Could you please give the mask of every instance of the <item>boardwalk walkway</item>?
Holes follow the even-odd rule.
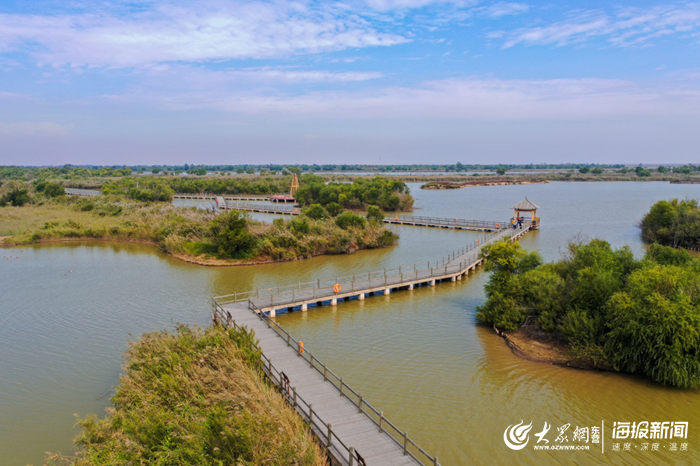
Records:
[[[248,307],[249,303],[233,303],[221,306],[215,303],[214,312],[215,321],[227,327],[244,326],[254,331],[262,351],[265,372],[287,400],[311,426],[315,434],[326,448],[333,465],[384,466],[439,465],[438,459],[431,456],[411,441],[407,434],[402,432],[338,377],[273,320],[263,313],[252,312]]]
[[[217,297],[217,302],[224,304],[249,301],[259,311],[274,316],[277,310],[299,308],[303,311],[308,310],[309,306],[319,306],[326,302],[336,306],[340,300],[355,298],[363,301],[368,295],[378,293],[388,295],[394,290],[402,288],[412,289],[416,286],[428,285],[435,286],[436,282],[448,279],[452,281],[459,280],[482,263],[484,259],[479,257],[483,246],[507,238],[514,240],[525,234],[530,228],[530,223],[516,229],[503,228],[452,253],[437,261],[390,269],[343,277],[336,277],[292,285],[255,290]]]
[[[354,390],[280,326],[273,318],[277,310],[298,308],[306,312],[310,306],[319,306],[326,302],[336,306],[342,300],[357,299],[362,300],[374,293],[389,294],[394,290],[425,285],[435,286],[436,282],[448,279],[454,281],[459,280],[484,262],[481,252],[484,246],[505,239],[515,241],[531,229],[532,224],[526,223],[515,229],[493,222],[456,221],[447,222],[450,228],[479,229],[493,232],[436,261],[346,277],[336,277],[288,286],[261,289],[214,298],[213,321],[226,327],[243,326],[254,330],[263,354],[265,372],[287,400],[310,424],[313,431],[325,447],[334,465],[367,466],[439,465],[437,457],[433,457],[420,447]],[[434,226],[446,220],[426,217],[414,217],[415,223],[403,223],[420,226]]]
[[[477,231],[487,231],[491,232],[499,230],[503,227],[507,226],[509,222],[499,222],[475,220],[453,219],[432,217],[416,216],[396,216],[392,217],[388,217],[384,219],[384,223],[417,226],[423,226],[439,228],[446,228]]]

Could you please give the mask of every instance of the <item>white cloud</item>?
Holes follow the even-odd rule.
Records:
[[[66,136],[72,132],[74,125],[66,125],[53,122],[0,122],[0,135],[14,137],[41,136]]]
[[[148,101],[153,105],[170,110],[184,111],[205,109],[242,114],[273,115],[292,115],[296,117],[318,117],[326,119],[430,119],[492,121],[562,120],[683,114],[700,114],[700,100],[694,97],[694,89],[671,90],[645,89],[627,81],[596,79],[518,80],[472,79],[451,79],[427,82],[417,87],[386,87],[374,90],[353,92],[321,91],[297,95],[278,93],[258,94],[247,89],[243,91],[211,92],[205,87],[164,93],[152,88],[136,95],[126,96],[127,101]]]
[[[365,0],[365,3],[372,8],[377,10],[384,11],[399,9],[407,9],[418,8],[434,4],[451,4],[462,7],[473,4],[473,1],[461,0]]]
[[[700,29],[700,4],[694,3],[667,5],[648,8],[627,8],[619,10],[613,15],[597,10],[581,10],[571,13],[567,19],[544,26],[517,29],[513,31],[498,31],[490,34],[490,37],[506,37],[502,48],[509,48],[519,44],[552,44],[561,46],[586,42],[596,37],[605,37],[610,44],[618,46],[628,46],[646,44],[657,38],[670,35],[687,35]]]
[[[233,71],[226,73],[233,78],[239,78],[249,80],[267,80],[277,82],[295,83],[300,82],[329,83],[351,82],[364,81],[381,78],[384,74],[377,72],[343,72],[313,71],[295,70],[275,68],[262,68],[258,69],[250,69],[238,71]]]
[[[376,46],[386,46],[407,42],[405,38],[395,34],[378,32],[361,19],[340,8],[306,8],[303,4],[281,1],[271,3],[254,1],[236,4],[212,2],[192,4],[191,8],[159,3],[148,7],[145,11],[121,16],[111,12],[92,14],[50,16],[0,14],[0,52],[17,50],[30,51],[43,63],[119,67],[127,67],[166,62],[200,62],[210,60],[283,57],[301,53],[310,53]]]
[[[478,10],[483,15],[492,18],[497,18],[509,15],[515,15],[527,12],[529,9],[529,5],[522,3],[502,2],[498,2],[487,7],[479,7]]]

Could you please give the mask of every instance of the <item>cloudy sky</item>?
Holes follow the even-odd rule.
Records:
[[[0,164],[278,163],[508,163],[551,162],[642,163],[700,163],[700,2],[662,3],[642,0],[567,2],[556,0],[518,2],[463,0],[231,1],[127,0],[0,0]]]

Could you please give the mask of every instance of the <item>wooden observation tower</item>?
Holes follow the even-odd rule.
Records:
[[[295,192],[299,187],[299,181],[296,173],[293,173],[290,189],[290,196],[294,197]]]

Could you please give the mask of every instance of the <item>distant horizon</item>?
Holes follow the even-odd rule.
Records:
[[[283,162],[411,164],[419,161],[516,164],[536,159],[540,164],[582,159],[594,163],[650,164],[669,159],[675,164],[700,163],[700,4],[686,1],[643,0],[591,1],[576,5],[558,0],[501,1],[485,0],[207,0],[198,3],[179,0],[120,1],[5,0],[0,6],[0,165],[114,165],[208,163]]]
[[[319,166],[313,171],[325,171],[322,166],[338,166],[337,164],[325,163],[248,163],[230,164],[224,163],[174,164],[170,163],[160,164],[107,164],[103,165],[93,164],[57,164],[31,165],[6,164],[0,167],[45,168],[77,167],[90,169],[109,168],[151,169],[158,168],[183,168],[187,166],[191,168],[204,168],[211,167],[211,171],[227,171],[222,168],[213,168],[213,167],[256,168],[270,169],[272,167],[310,167]],[[511,167],[508,169],[539,170],[557,170],[576,169],[584,166],[591,167],[601,167],[607,169],[638,166],[655,168],[661,166],[671,167],[696,166],[700,164],[686,163],[612,163],[592,163],[582,162],[545,164],[539,163],[525,162],[514,164],[463,164],[465,168],[459,171],[471,171],[476,168],[487,170],[491,167]],[[438,163],[430,164],[424,163],[402,164],[343,164],[350,169],[342,169],[338,171],[366,171],[372,168],[380,168],[408,166],[417,168],[436,167],[431,171],[446,171],[443,169],[461,162],[455,162],[455,164],[444,164]],[[555,167],[545,168],[540,165],[555,165]],[[279,171],[283,168],[272,168],[272,170]],[[388,171],[405,171],[396,169]],[[532,165],[536,166],[529,168],[525,168]]]

